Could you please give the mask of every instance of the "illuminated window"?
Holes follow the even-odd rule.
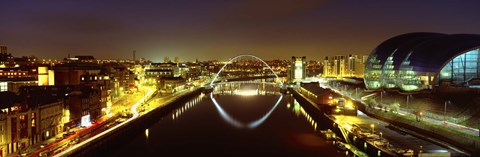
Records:
[[[467,82],[473,78],[478,78],[480,75],[479,71],[480,69],[479,57],[480,53],[480,49],[475,49],[470,51],[469,51],[458,56],[451,60],[443,67],[441,71],[437,77],[438,77],[437,81],[450,80],[452,84],[453,83],[459,85],[463,84],[463,83]],[[438,83],[440,82],[435,82]]]
[[[6,82],[0,82],[0,92],[7,91],[8,91],[8,83]]]

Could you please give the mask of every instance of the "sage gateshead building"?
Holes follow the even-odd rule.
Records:
[[[395,89],[399,89],[403,91],[416,91],[435,88],[440,86],[459,87],[480,87],[480,35],[466,34],[446,34],[422,32],[398,35],[385,41],[376,47],[369,56],[365,64],[365,68],[364,79],[366,88],[370,90]]]

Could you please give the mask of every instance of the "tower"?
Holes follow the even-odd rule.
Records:
[[[0,46],[0,53],[3,54],[7,54],[7,46],[2,46],[4,45]]]
[[[300,57],[292,56],[290,73],[291,73],[290,77],[290,81],[293,82],[299,82],[306,78],[306,57],[304,56]]]

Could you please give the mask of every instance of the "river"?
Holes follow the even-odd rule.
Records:
[[[160,119],[142,132],[131,135],[124,143],[120,143],[108,152],[106,156],[215,156],[344,156],[344,153],[337,152],[336,148],[320,137],[317,125],[307,120],[306,116],[299,113],[299,106],[291,95],[282,95],[269,85],[241,84],[239,85],[225,85],[211,94],[201,95],[189,101],[169,115]]]

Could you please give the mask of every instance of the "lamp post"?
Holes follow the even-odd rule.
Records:
[[[381,91],[381,100],[380,104],[384,105],[383,104],[383,95],[384,91]]]
[[[358,88],[359,90],[358,86],[355,90],[356,94],[356,98],[358,98]]]
[[[407,110],[409,107],[409,99],[410,95],[407,95],[407,100],[406,102],[407,106]]]
[[[445,100],[444,109],[444,123],[446,126],[446,111],[447,103],[449,103],[451,102],[447,100],[446,102]]]
[[[376,125],[372,124],[370,126],[372,129],[372,134],[374,134],[374,126]]]

